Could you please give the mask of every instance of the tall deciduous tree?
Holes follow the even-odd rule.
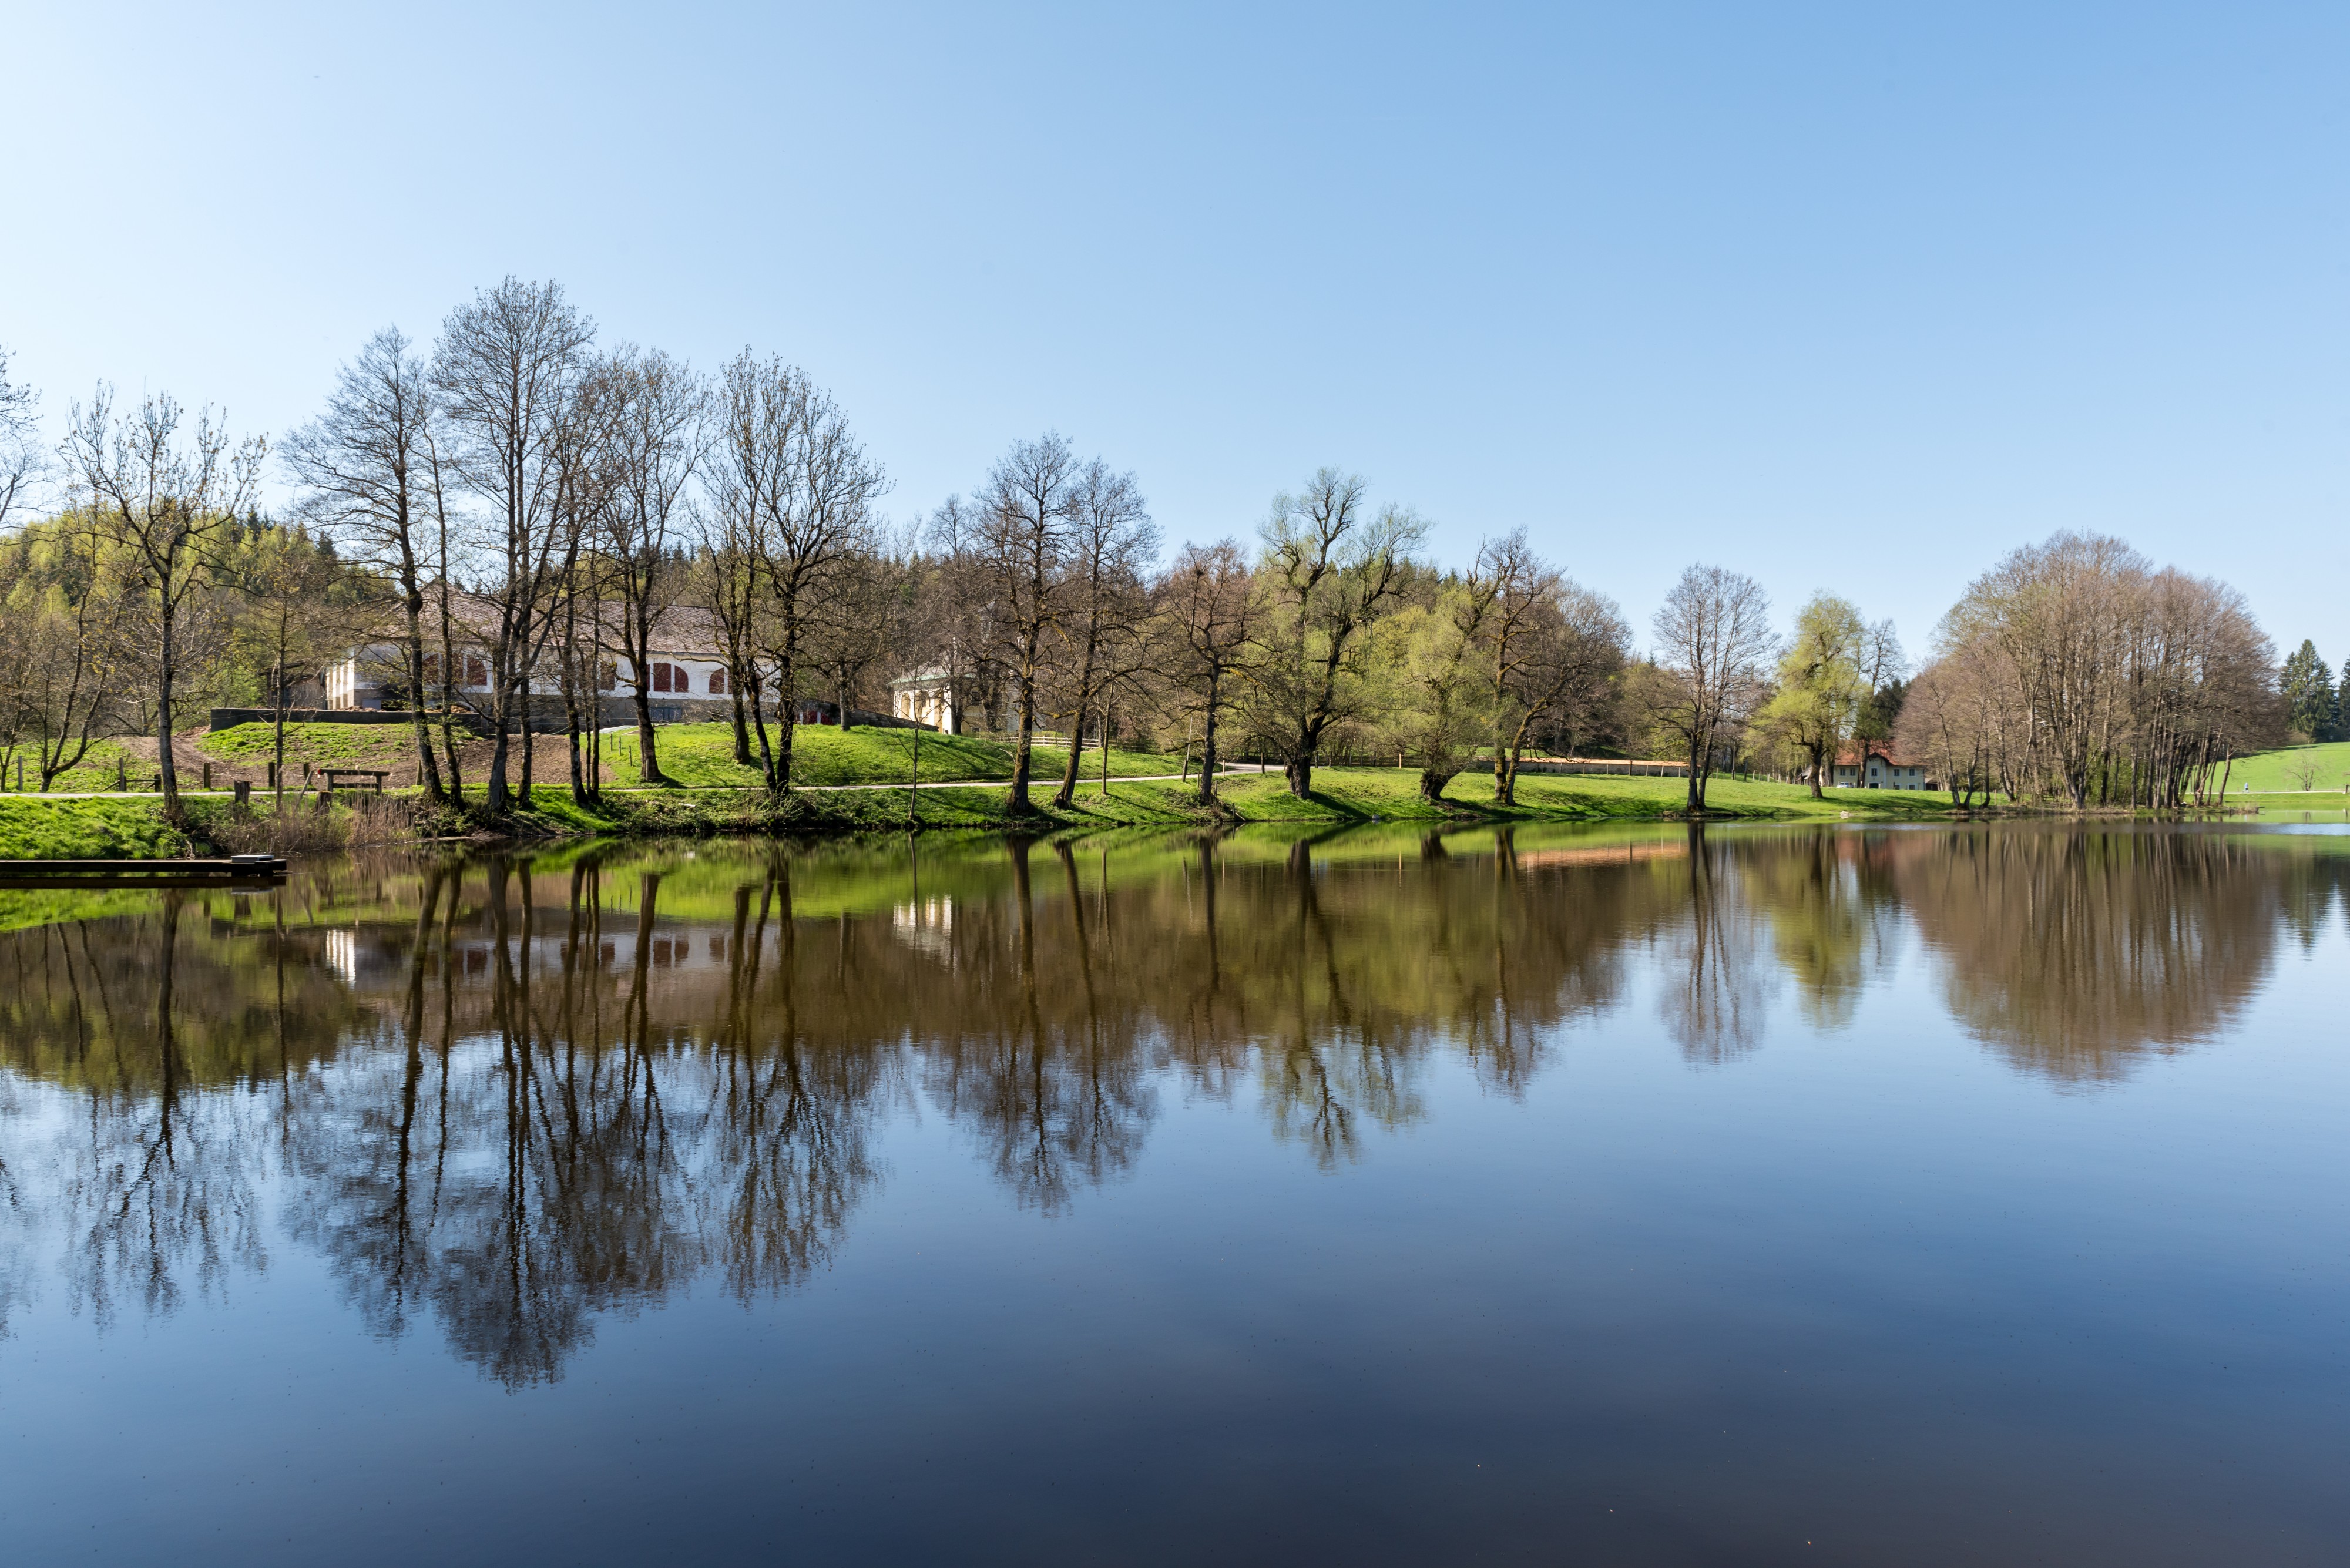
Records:
[[[788,790],[803,659],[816,605],[829,573],[856,547],[871,524],[873,504],[887,489],[887,475],[852,434],[844,411],[803,370],[773,358],[762,361],[745,348],[721,373],[707,479],[723,544],[747,551],[751,576],[764,591],[751,630],[783,711],[775,742],[754,702],[752,714],[767,787],[777,794]]]
[[[1521,761],[1531,738],[1544,728],[1571,742],[1600,726],[1612,708],[1616,683],[1628,656],[1631,633],[1615,602],[1565,577],[1533,551],[1523,528],[1482,545],[1476,571],[1493,584],[1495,602],[1484,623],[1485,668],[1492,682],[1495,800],[1512,805]]]
[[[1221,725],[1233,701],[1238,676],[1249,659],[1256,601],[1252,573],[1236,543],[1227,539],[1211,546],[1187,546],[1168,573],[1160,590],[1161,616],[1155,642],[1164,653],[1160,668],[1177,697],[1177,705],[1198,722],[1203,742],[1198,798],[1204,807],[1215,805]]]
[[[11,514],[30,504],[36,489],[48,472],[48,458],[38,439],[37,394],[28,386],[9,377],[10,352],[0,347],[0,528],[5,528]]]
[[[297,514],[318,523],[344,541],[349,559],[388,575],[400,605],[402,670],[419,760],[419,779],[428,801],[437,804],[445,797],[428,720],[426,588],[434,576],[428,432],[432,413],[428,366],[397,327],[379,331],[339,372],[324,414],[287,434],[279,457],[303,491]]]
[[[518,719],[528,747],[531,683],[538,656],[548,638],[577,544],[577,498],[567,491],[586,475],[577,443],[579,394],[596,326],[567,302],[559,285],[509,278],[450,313],[436,346],[432,374],[455,476],[485,510],[476,545],[476,598],[484,625],[464,628],[487,642],[494,745],[486,788],[488,810],[500,815],[510,808],[509,761],[513,731]]]
[[[259,436],[233,441],[210,409],[202,410],[189,431],[183,409],[167,394],[145,398],[137,414],[115,415],[112,388],[101,382],[89,405],[75,405],[64,450],[80,499],[117,548],[119,562],[152,610],[157,639],[153,717],[159,750],[159,774],[166,813],[176,819],[182,814],[173,753],[174,699],[180,678],[183,618],[205,587],[224,533],[253,496],[267,448]]]
[[[2095,803],[2176,807],[2225,785],[2235,753],[2273,743],[2285,724],[2272,649],[2234,589],[2170,569],[2158,570],[2117,539],[2062,533],[2043,545],[2018,549],[1974,583],[1945,618],[1938,636],[1936,686],[1946,685],[1940,670],[1956,660],[1965,674],[1970,752],[1979,752],[2010,798],[2058,794],[2076,808]]]
[[[1388,731],[1399,752],[1419,765],[1419,794],[1423,802],[1435,805],[1481,742],[1492,733],[1494,685],[1486,626],[1495,610],[1497,586],[1492,576],[1476,573],[1434,583],[1378,629],[1381,658],[1393,686],[1387,703]]]
[[[1705,809],[1707,786],[1721,750],[1763,699],[1766,666],[1773,649],[1766,595],[1755,580],[1714,566],[1694,566],[1687,568],[1654,618],[1655,666],[1662,680],[1653,683],[1649,721],[1675,740],[1689,762],[1687,808],[1694,813]]]
[[[1363,716],[1371,629],[1398,607],[1407,569],[1426,532],[1426,524],[1408,508],[1392,505],[1370,512],[1362,478],[1326,467],[1299,493],[1279,495],[1261,533],[1260,593],[1253,655],[1247,669],[1253,728],[1283,752],[1286,786],[1295,797],[1309,794],[1315,758],[1335,728]]]
[[[1907,692],[1908,661],[1891,618],[1869,624],[1864,636],[1858,667],[1867,692],[1854,725],[1853,739],[1863,745],[1883,744],[1892,740]]]
[[[1158,551],[1159,539],[1134,474],[1116,471],[1097,457],[1081,470],[1074,483],[1063,568],[1066,613],[1056,624],[1059,710],[1068,738],[1066,759],[1053,805],[1065,811],[1073,804],[1087,718],[1102,722],[1107,744],[1107,692],[1136,672],[1150,603],[1145,581]]]
[[[1862,667],[1871,633],[1857,608],[1848,601],[1822,590],[1799,610],[1794,635],[1780,659],[1778,689],[1758,716],[1763,725],[1806,756],[1805,773],[1812,796],[1821,798],[1827,773],[1847,740],[1854,735],[1865,703],[1872,694]]]
[[[1043,700],[1050,635],[1066,608],[1065,566],[1082,469],[1065,437],[1049,431],[1038,440],[1019,441],[994,466],[974,508],[962,550],[973,563],[988,596],[997,654],[1013,686],[1018,726],[1008,806],[1015,814],[1029,813],[1034,740]]]
[[[661,352],[624,346],[610,356],[597,376],[598,395],[608,405],[601,426],[604,458],[597,542],[604,586],[617,599],[617,636],[629,664],[629,686],[637,721],[640,780],[647,784],[670,782],[660,767],[650,704],[653,628],[684,587],[684,563],[678,548],[686,517],[686,491],[702,455],[708,394],[688,366]]]
[[[875,522],[862,531],[862,536],[829,570],[811,618],[807,665],[812,675],[820,677],[835,703],[837,723],[845,731],[852,727],[858,694],[873,671],[892,651],[910,642],[910,621],[913,611],[910,548],[890,530]]]

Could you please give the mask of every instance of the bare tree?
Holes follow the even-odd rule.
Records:
[[[428,656],[428,678],[436,675],[441,690],[440,717],[447,788],[451,803],[463,806],[463,786],[455,717],[462,675],[453,599],[455,570],[462,542],[450,494],[457,483],[452,444],[437,413],[428,412],[423,435],[427,493],[430,501],[434,573],[432,605],[438,639],[437,653]]]
[[[489,624],[476,628],[487,642],[494,744],[486,789],[488,810],[501,815],[512,804],[508,773],[512,732],[518,719],[529,748],[530,691],[536,659],[554,624],[557,587],[567,577],[579,509],[567,488],[583,478],[575,425],[594,325],[567,302],[559,285],[509,278],[449,314],[435,352],[432,378],[451,441],[455,476],[486,507],[476,597]]]
[[[303,491],[298,514],[319,523],[345,543],[353,560],[388,575],[400,607],[404,684],[419,759],[419,779],[428,801],[438,804],[445,797],[428,720],[425,591],[432,568],[428,530],[432,517],[427,431],[432,412],[427,367],[398,328],[389,327],[368,340],[354,361],[341,367],[325,414],[287,434],[280,458]]]
[[[1991,721],[1991,695],[1978,649],[1960,649],[1936,660],[1918,674],[1897,725],[1896,742],[1908,755],[1925,758],[1958,808],[1968,809],[1979,803],[1988,805],[1995,775],[1991,763],[1995,730]]]
[[[1073,805],[1087,718],[1099,720],[1107,745],[1107,692],[1137,670],[1150,603],[1145,580],[1158,553],[1159,538],[1133,473],[1117,472],[1097,457],[1080,469],[1074,484],[1063,562],[1065,613],[1055,623],[1058,711],[1068,735],[1067,755],[1053,806],[1063,811]]]
[[[166,813],[176,820],[182,813],[172,746],[175,688],[180,678],[183,618],[203,590],[222,534],[254,493],[267,446],[259,436],[233,442],[209,408],[199,412],[193,431],[183,435],[184,411],[168,394],[147,397],[137,414],[115,417],[112,389],[101,382],[88,406],[74,405],[64,450],[80,501],[100,523],[153,613],[156,635],[154,722],[159,749],[159,774]]]
[[[1299,493],[1279,495],[1263,527],[1255,648],[1247,673],[1253,728],[1282,750],[1287,788],[1297,797],[1310,793],[1315,760],[1332,730],[1361,716],[1370,628],[1396,607],[1408,565],[1425,535],[1426,524],[1409,509],[1391,505],[1367,514],[1363,479],[1326,467]]]
[[[972,514],[973,527],[962,545],[987,592],[997,654],[1013,685],[1018,727],[1008,805],[1014,815],[1029,813],[1034,738],[1042,702],[1050,646],[1048,636],[1066,610],[1065,558],[1078,503],[1078,483],[1083,471],[1065,437],[1049,431],[1038,440],[1018,441],[993,468]]]
[[[807,668],[824,677],[835,701],[837,724],[844,731],[851,728],[858,690],[871,670],[908,639],[912,588],[904,542],[877,523],[864,530],[865,536],[827,572],[810,620]]]
[[[1164,651],[1160,666],[1180,705],[1199,723],[1203,739],[1199,798],[1203,807],[1215,805],[1221,722],[1232,702],[1239,674],[1249,659],[1255,606],[1253,578],[1237,544],[1228,539],[1211,546],[1187,546],[1166,576],[1160,593],[1162,607],[1156,641]]]
[[[29,504],[36,490],[48,472],[48,457],[38,441],[37,394],[28,386],[9,379],[10,351],[0,347],[0,528],[5,528],[11,514]]]
[[[768,789],[777,794],[789,790],[798,680],[816,599],[831,570],[857,547],[871,520],[871,506],[887,489],[886,473],[851,433],[845,413],[804,371],[775,358],[761,361],[745,349],[723,369],[717,395],[720,428],[712,448],[709,480],[715,514],[725,528],[738,530],[764,599],[751,629],[782,708],[776,742],[771,745],[765,722],[754,704],[753,718]]]
[[[685,521],[685,492],[702,455],[708,393],[686,365],[662,353],[625,346],[614,353],[598,377],[609,407],[606,440],[608,456],[598,542],[608,583],[618,597],[618,638],[630,666],[629,683],[637,721],[641,783],[671,783],[660,768],[650,706],[652,639],[655,625],[680,597],[684,575],[677,537]]]
[[[977,506],[959,495],[950,495],[934,512],[927,525],[931,547],[918,589],[922,653],[946,687],[947,728],[960,734],[972,711],[978,711],[983,728],[993,727],[1002,711],[1004,685],[1003,639],[998,636],[998,602],[991,564],[980,552],[982,535]]]
[[[733,762],[744,766],[758,765],[750,742],[752,716],[758,711],[765,688],[764,673],[757,656],[756,625],[760,589],[751,535],[752,519],[730,504],[691,505],[691,525],[702,546],[690,574],[687,592],[694,605],[711,615],[721,659],[728,676]]]
[[[1519,768],[1530,739],[1542,726],[1569,734],[1586,733],[1599,723],[1609,706],[1615,680],[1627,661],[1632,634],[1614,602],[1567,579],[1533,551],[1523,528],[1481,547],[1477,573],[1493,585],[1495,599],[1484,623],[1487,670],[1492,681],[1495,800],[1513,805]]]
[[[1683,747],[1689,763],[1687,810],[1705,810],[1707,784],[1718,763],[1720,750],[1765,696],[1765,671],[1774,643],[1767,623],[1768,597],[1756,581],[1717,566],[1693,566],[1686,570],[1655,617],[1656,668],[1663,678],[1649,718]]]
[[[2234,753],[2272,742],[2280,723],[2272,647],[2233,588],[2170,569],[2158,570],[2118,538],[2062,533],[2043,545],[2017,549],[1971,586],[1943,622],[1937,642],[1943,664],[1963,653],[1987,697],[1978,719],[1991,762],[2012,799],[2029,794],[2059,795],[2075,809],[2113,804],[2173,809],[2206,794],[2216,769],[2222,789]]]
[[[2064,533],[2042,546],[2019,548],[1972,586],[1953,611],[1953,642],[1983,636],[2001,650],[2018,680],[2033,722],[2033,753],[2023,770],[2039,775],[2045,762],[2075,808],[2088,804],[2101,741],[2110,737],[2118,716],[2120,628],[2131,587],[2147,570],[2146,561],[2122,541],[2106,536]]]

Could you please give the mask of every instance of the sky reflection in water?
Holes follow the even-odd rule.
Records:
[[[1482,1554],[1627,1562],[2323,1562],[2350,1530],[2340,1021],[2350,838],[2265,832],[1976,829],[1617,829],[830,846],[604,846],[516,859],[352,858],[305,867],[278,896],[0,894],[0,1530],[37,1559],[161,1553],[176,1562],[858,1559],[1191,1561],[1207,1553],[1413,1563]]]

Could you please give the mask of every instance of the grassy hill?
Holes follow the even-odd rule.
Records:
[[[2340,794],[2350,783],[2350,742],[2282,748],[2235,759],[2228,777],[2230,797],[2249,787],[2252,793],[2303,793]],[[2306,765],[2312,774],[2305,783],[2301,774]]]

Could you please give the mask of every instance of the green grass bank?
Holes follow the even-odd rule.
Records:
[[[1334,825],[1367,821],[1441,823],[1658,820],[1679,815],[1686,787],[1674,779],[1544,775],[1521,778],[1515,806],[1496,806],[1486,775],[1462,774],[1439,805],[1420,801],[1413,771],[1378,768],[1319,769],[1312,795],[1292,798],[1277,773],[1228,774],[1221,781],[1219,811],[1202,810],[1193,784],[1170,778],[1087,779],[1066,812],[1051,809],[1052,778],[1032,788],[1033,813],[1015,816],[1004,788],[938,780],[939,787],[815,785],[775,802],[762,789],[733,782],[671,788],[608,785],[595,807],[575,806],[564,784],[539,784],[530,808],[515,814],[510,831],[521,836],[772,834],[816,838],[904,829],[985,831],[1154,826],[1216,822]],[[0,796],[0,858],[153,857],[224,847],[325,848],[350,839],[379,841],[400,829],[388,811],[415,797],[397,792],[382,805],[367,796],[339,797],[323,810],[307,796],[289,803],[283,846],[271,846],[268,797],[256,795],[261,818],[238,821],[224,794],[189,794],[187,832],[172,829],[153,796],[71,800]],[[1801,787],[1725,778],[1709,792],[1712,815],[1764,820],[1933,820],[1949,815],[1948,798],[1918,792],[1839,792],[1815,801]],[[467,832],[467,824],[446,818],[414,824],[416,836],[449,836]],[[943,747],[942,771],[957,766],[957,753]],[[963,753],[961,763],[976,767],[991,760]],[[1128,767],[1156,767],[1159,759],[1144,757]],[[931,742],[925,740],[923,763],[928,777]]]
[[[1290,797],[1278,773],[1228,773],[1220,783],[1220,810],[1202,811],[1192,781],[1149,776],[1180,772],[1180,756],[1112,750],[1107,788],[1098,779],[1099,753],[1088,752],[1076,801],[1066,812],[1050,809],[1065,752],[1037,748],[1032,815],[1015,817],[998,782],[1011,774],[1012,751],[993,738],[922,735],[920,787],[910,794],[903,782],[915,764],[912,732],[802,728],[796,735],[795,774],[804,787],[778,803],[733,757],[725,726],[664,726],[661,760],[675,786],[636,786],[632,737],[607,741],[607,783],[597,806],[575,807],[563,783],[542,773],[532,805],[508,825],[513,836],[534,838],[763,834],[816,838],[905,830],[985,832],[1154,827],[1215,822],[1294,824],[1302,828],[1364,822],[1451,824],[1671,820],[1682,815],[1686,785],[1675,778],[1524,774],[1513,808],[1493,804],[1490,774],[1462,774],[1436,805],[1419,800],[1414,770],[1377,767],[1324,767],[1308,799]],[[172,828],[153,796],[113,795],[71,801],[0,794],[0,859],[160,857],[244,848],[322,849],[348,843],[491,834],[476,823],[419,813],[413,793],[395,790],[387,801],[341,796],[322,811],[312,797],[292,796],[283,826],[269,817],[270,801],[256,791],[259,818],[234,819],[226,794],[190,794],[187,831]],[[1804,786],[1721,777],[1709,787],[1709,815],[1728,819],[1794,821],[1939,821],[1952,815],[1948,796],[1939,792],[1838,790],[1814,800]],[[289,728],[289,756],[300,746],[317,763],[390,762],[408,744],[404,731],[307,724]],[[2350,821],[2350,798],[2337,792],[2231,794],[2231,806],[2257,805],[2265,821]],[[203,738],[206,752],[244,762],[266,744],[267,726],[252,725]],[[2239,761],[2263,763],[2290,753]]]

